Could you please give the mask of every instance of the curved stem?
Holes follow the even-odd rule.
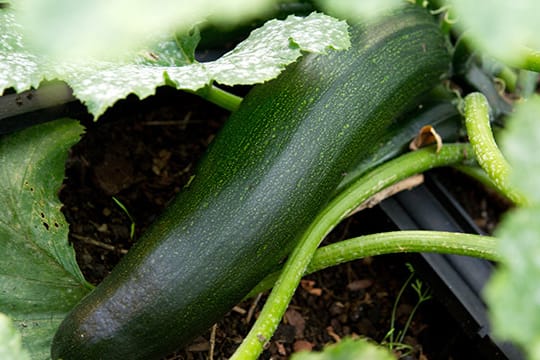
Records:
[[[467,176],[483,185],[484,187],[493,191],[499,195],[507,199],[505,194],[500,190],[489,175],[480,167],[476,164],[472,165],[466,164],[459,164],[452,167]]]
[[[492,261],[498,261],[500,257],[497,251],[497,243],[494,237],[471,234],[421,230],[407,230],[381,233],[356,237],[319,248],[314,255],[304,275],[310,274],[327,268],[351,261],[367,257],[395,253],[406,253],[421,252],[451,254],[477,257]],[[263,280],[250,292],[246,298],[252,297],[263,291],[271,289],[282,271],[278,271],[269,275]]]
[[[232,112],[238,109],[243,99],[242,97],[235,95],[212,84],[202,89],[195,92],[204,99]]]
[[[289,257],[266,303],[254,325],[240,346],[230,359],[234,360],[256,359],[277,328],[288,305],[319,244],[332,229],[353,210],[366,200],[383,189],[403,179],[438,166],[453,164],[464,159],[471,149],[466,145],[445,145],[438,154],[432,148],[428,148],[409,153],[382,165],[356,181],[334,198],[325,209],[323,209],[300,239],[297,245]]]
[[[493,137],[490,125],[489,105],[484,95],[480,93],[471,93],[465,97],[465,122],[469,139],[475,153],[478,163],[486,172],[500,191],[513,202],[519,205],[526,205],[526,199],[515,191],[510,185],[508,181],[510,170],[510,166],[500,151]]]

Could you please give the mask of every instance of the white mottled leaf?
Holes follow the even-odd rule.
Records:
[[[346,23],[320,13],[314,13],[304,18],[291,16],[284,20],[272,20],[253,32],[248,38],[231,51],[215,61],[206,63],[190,62],[190,54],[185,53],[193,50],[176,48],[174,40],[164,40],[153,45],[148,52],[138,52],[128,60],[107,61],[87,60],[80,62],[68,61],[64,62],[54,61],[50,58],[34,55],[33,48],[25,45],[20,34],[20,26],[14,21],[12,10],[0,9],[0,23],[5,31],[0,40],[0,92],[12,86],[19,92],[32,86],[36,87],[42,79],[57,79],[66,81],[72,88],[75,96],[85,103],[92,114],[97,118],[109,107],[117,101],[132,93],[141,98],[154,94],[157,87],[167,84],[185,90],[196,91],[210,84],[214,81],[226,85],[244,85],[264,82],[276,77],[287,65],[295,61],[304,52],[325,53],[328,49],[342,50],[350,47]]]

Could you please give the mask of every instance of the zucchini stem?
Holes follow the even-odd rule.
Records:
[[[238,96],[211,84],[202,89],[195,92],[196,94],[200,96],[206,100],[215,104],[227,110],[232,112],[238,109],[243,99],[242,97]]]
[[[459,164],[452,167],[458,171],[479,183],[486,188],[491,190],[497,194],[509,201],[511,201],[506,196],[497,186],[489,175],[480,167],[476,164]]]
[[[497,249],[497,243],[495,237],[470,234],[421,230],[408,230],[406,231],[396,231],[366,235],[345,240],[319,248],[315,253],[304,275],[310,274],[333,266],[367,257],[395,253],[425,252],[471,256],[497,262],[500,258]],[[262,292],[271,289],[282,271],[278,271],[269,275],[256,286],[245,298],[253,297]]]
[[[470,142],[479,164],[493,181],[493,182],[502,193],[513,202],[518,205],[523,205],[527,203],[526,198],[516,192],[514,188],[509,183],[509,174],[511,170],[510,164],[506,160],[496,144],[491,130],[490,123],[489,105],[487,99],[483,94],[477,92],[467,95],[464,100],[465,104],[465,123]]]
[[[423,172],[436,167],[454,164],[466,159],[468,153],[472,153],[470,148],[467,144],[444,145],[439,154],[431,147],[405,154],[378,167],[353,183],[334,198],[327,207],[323,209],[299,240],[298,244],[290,255],[268,298],[266,303],[252,328],[240,346],[230,359],[235,360],[257,359],[277,328],[298,285],[320,243],[333,228],[352,211],[369,198],[378,192],[391,185],[415,174]]]

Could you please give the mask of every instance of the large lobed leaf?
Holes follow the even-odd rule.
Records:
[[[292,355],[292,360],[359,360],[392,360],[396,358],[389,350],[381,346],[375,344],[366,339],[359,339],[355,340],[348,338],[336,344],[328,346],[321,352],[299,352]]]
[[[290,16],[284,20],[272,20],[253,32],[249,37],[230,52],[215,61],[206,63],[190,62],[190,57],[172,40],[162,38],[151,46],[151,52],[142,52],[134,53],[128,58],[104,61],[103,60],[63,61],[45,56],[24,42],[23,28],[17,23],[15,13],[12,9],[0,9],[0,74],[0,93],[11,86],[17,91],[23,91],[32,86],[37,87],[42,79],[58,79],[66,81],[73,89],[75,95],[86,104],[89,110],[96,118],[104,112],[106,108],[131,93],[143,98],[155,93],[156,87],[167,84],[175,86],[179,89],[194,91],[201,89],[215,81],[224,85],[252,84],[264,82],[276,77],[287,65],[295,61],[304,52],[324,53],[330,48],[338,50],[349,48],[349,42],[346,23],[320,13],[314,13],[305,18]]]
[[[520,66],[524,64],[530,51],[540,52],[540,22],[537,17],[540,12],[540,2],[536,0],[454,0],[447,0],[453,7],[452,12],[458,21],[457,26],[467,31],[475,46],[481,50],[506,62]]]
[[[152,1],[142,0],[75,1],[70,0],[18,0],[11,3],[17,11],[19,21],[24,27],[24,32],[32,42],[34,47],[57,59],[78,57],[120,55],[131,49],[143,46],[151,39],[150,35],[189,30],[195,24],[210,22],[219,26],[232,26],[240,22],[251,20],[256,16],[264,16],[275,7],[276,0],[199,0],[195,1],[157,0]]]
[[[69,147],[79,139],[82,129],[76,121],[64,119],[33,127],[0,139],[0,242],[0,311],[12,318],[23,337],[23,343],[33,359],[45,359],[49,357],[50,342],[57,327],[69,310],[88,292],[90,287],[85,281],[76,263],[74,251],[67,241],[68,225],[60,211],[61,205],[58,199],[58,192],[63,180],[64,166]]]
[[[502,257],[501,262],[486,288],[485,296],[488,304],[495,334],[504,339],[510,340],[522,346],[530,359],[540,359],[540,281],[540,222],[540,162],[537,151],[540,140],[540,97],[536,96],[519,106],[515,114],[508,122],[508,128],[502,136],[501,147],[512,167],[510,179],[514,187],[527,196],[531,205],[511,211],[505,217],[497,229],[496,236],[500,238],[498,250]]]

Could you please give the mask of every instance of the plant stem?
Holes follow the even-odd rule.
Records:
[[[493,181],[487,174],[483,169],[476,164],[475,165],[463,164],[459,164],[452,167],[457,170],[478,182],[488,189],[489,189],[506,198],[506,195],[500,191],[500,190]]]
[[[401,333],[399,339],[398,337],[397,342],[402,343],[404,342],[405,336],[409,329],[413,319],[421,304],[430,299],[431,297],[429,287],[426,291],[422,291],[422,285],[423,285],[421,281],[417,279],[416,283],[411,286],[416,291],[418,296],[418,300],[409,315]]]
[[[523,48],[524,52],[524,59],[522,65],[521,63],[521,68],[527,70],[536,72],[540,72],[540,51],[536,50],[526,47]]]
[[[257,320],[244,340],[230,360],[237,360],[256,359],[277,328],[288,305],[319,244],[332,229],[353,210],[370,197],[385,188],[412,175],[428,170],[434,167],[453,164],[464,159],[471,149],[466,145],[445,145],[438,154],[432,147],[406,154],[380,166],[354,182],[332,200],[326,208],[321,211],[311,225],[299,240],[298,244],[290,255],[270,295]]]
[[[212,84],[200,90],[195,93],[204,98],[204,99],[232,112],[238,109],[243,99],[242,97],[235,95]]]
[[[395,325],[398,303],[399,303],[404,292],[407,287],[414,277],[416,273],[412,272],[411,272],[409,276],[404,283],[400,289],[395,300],[392,308],[390,326],[390,333],[389,331],[390,337],[389,343],[388,345],[390,350],[393,350],[394,346],[394,336],[396,327]]]
[[[427,252],[471,256],[498,262],[500,257],[497,251],[497,243],[494,237],[470,234],[436,231],[412,230],[402,231],[388,232],[362,236],[346,240],[319,248],[314,255],[304,275],[310,274],[321,270],[347,262],[367,257],[395,253]],[[263,280],[250,292],[246,298],[252,297],[271,288],[279,277],[281,270],[269,275]]]
[[[518,205],[522,205],[526,204],[526,199],[515,191],[510,185],[508,180],[510,171],[510,166],[499,149],[494,139],[490,124],[489,105],[484,95],[477,92],[469,94],[465,98],[465,122],[469,139],[479,164],[485,171],[497,187],[505,196]]]
[[[135,235],[135,220],[127,209],[125,205],[117,198],[113,196],[112,199],[123,211],[127,216],[131,222],[130,227],[130,239],[133,240]]]

